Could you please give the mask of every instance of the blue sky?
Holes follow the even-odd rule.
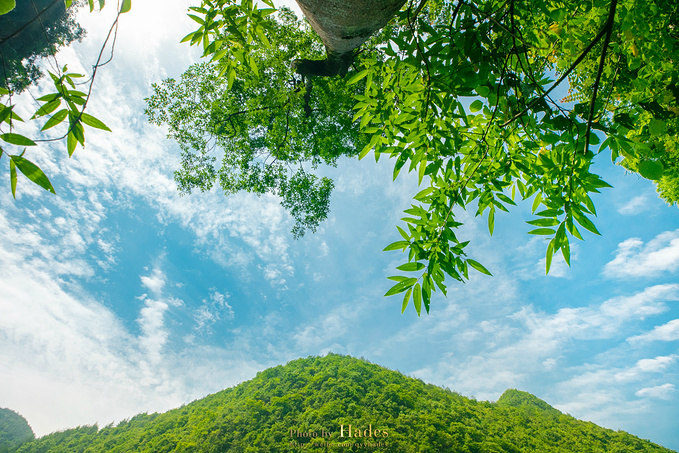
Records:
[[[527,235],[528,205],[497,217],[494,237],[489,237],[484,220],[462,212],[463,236],[472,241],[468,253],[491,270],[494,278],[475,273],[468,284],[451,284],[448,298],[434,297],[431,314],[418,318],[411,307],[401,316],[399,297],[384,298],[394,266],[404,261],[398,252],[380,251],[398,238],[395,226],[416,190],[416,181],[406,176],[392,183],[390,162],[343,160],[337,168],[322,170],[336,180],[330,216],[317,233],[295,241],[289,232],[293,224],[275,197],[243,194],[227,198],[217,192],[179,197],[171,175],[179,160],[177,145],[165,139],[163,129],[148,124],[142,111],[152,83],[179,74],[198,58],[195,51],[177,42],[193,27],[184,14],[188,0],[138,1],[122,19],[114,60],[98,73],[91,110],[115,132],[87,131],[87,147],[68,159],[62,145],[43,146],[28,151],[52,179],[57,197],[20,178],[16,202],[10,196],[6,162],[0,180],[0,403],[25,415],[37,435],[84,424],[106,425],[138,413],[167,410],[253,377],[258,371],[297,358],[334,352],[356,356],[478,399],[496,400],[507,387],[529,391],[570,415],[679,449],[679,278],[679,210],[659,200],[651,183],[611,165],[609,156],[600,156],[597,169],[614,187],[595,197],[601,238],[590,234],[574,246],[571,269],[557,261],[548,277],[544,275],[544,241]],[[58,54],[59,64],[88,71],[110,22],[113,7],[101,13],[80,15],[89,35],[83,42]]]

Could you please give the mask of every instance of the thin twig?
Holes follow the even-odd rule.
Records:
[[[542,100],[552,91],[564,81],[570,74],[584,59],[604,35],[606,35],[607,29],[605,25],[591,43],[587,46],[576,60],[552,86],[540,96],[532,100],[522,111],[518,113],[501,125],[501,127],[505,127],[528,112],[532,107]],[[613,0],[613,4],[617,4],[617,0]]]
[[[588,152],[590,141],[590,135],[595,109],[595,104],[598,92],[600,82],[605,64],[605,60],[612,32],[617,4],[617,0],[612,0],[610,5],[608,18],[604,28],[606,33],[604,41],[597,74],[594,85],[592,97],[590,103],[590,107],[587,120],[587,127],[585,137],[585,152]]]

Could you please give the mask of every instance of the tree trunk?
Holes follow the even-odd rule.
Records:
[[[327,53],[327,59],[318,61],[310,60],[295,60],[293,66],[297,73],[304,75],[323,76],[345,75],[353,60],[353,50],[362,44],[374,33],[386,25],[389,21],[402,7],[406,0],[296,0],[299,6],[314,30],[319,36],[325,45]]]

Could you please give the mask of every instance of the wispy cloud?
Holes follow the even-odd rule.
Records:
[[[650,197],[646,195],[640,195],[633,198],[627,202],[623,204],[619,205],[617,211],[621,214],[630,216],[640,214],[649,210],[650,210],[652,205]]]
[[[436,323],[446,323],[445,331],[451,338],[448,355],[444,359],[415,372],[418,376],[431,382],[444,382],[451,388],[486,399],[493,399],[509,387],[520,388],[532,382],[540,375],[550,375],[557,366],[561,369],[574,360],[574,351],[578,351],[577,364],[595,358],[587,355],[582,356],[582,349],[576,343],[615,339],[623,340],[630,329],[634,329],[639,320],[666,312],[668,308],[666,301],[679,300],[679,284],[653,286],[635,294],[608,299],[601,303],[582,307],[562,308],[553,313],[541,311],[532,306],[524,306],[508,316],[494,317],[475,323],[476,318],[464,317],[464,324],[453,325],[446,319],[426,320],[421,331],[416,332],[411,329],[398,334],[408,342],[438,342]],[[641,369],[650,370],[654,364],[658,367],[668,361],[674,362],[677,357],[671,355],[665,362],[659,358],[655,362],[641,361],[636,365]],[[467,325],[465,329],[460,330],[460,325]],[[497,289],[489,291],[501,294]]]
[[[646,343],[654,341],[672,341],[679,340],[679,319],[674,319],[665,324],[656,327],[652,330],[648,332],[628,338],[628,342],[633,344]]]
[[[227,302],[230,297],[230,294],[224,294],[212,288],[208,299],[203,299],[200,307],[194,312],[194,320],[196,324],[195,329],[203,334],[207,334],[211,333],[211,326],[221,320],[229,320],[233,319],[235,315],[231,305]]]
[[[156,296],[160,295],[166,281],[164,273],[158,268],[154,268],[150,276],[142,276],[140,277],[142,285],[149,290]]]
[[[606,264],[603,272],[606,277],[613,278],[642,277],[656,277],[668,272],[675,272],[679,267],[679,230],[663,232],[646,244],[639,238],[630,238],[619,244],[614,259]]]
[[[672,397],[676,389],[674,384],[668,383],[652,387],[643,388],[639,390],[635,393],[636,396],[644,398],[654,398],[666,400],[670,400]]]

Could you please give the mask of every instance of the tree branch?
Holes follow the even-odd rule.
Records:
[[[612,0],[610,6],[608,18],[603,30],[606,33],[604,41],[601,55],[598,70],[593,89],[593,93],[590,103],[590,108],[587,120],[587,127],[585,135],[585,153],[589,149],[591,128],[595,111],[595,104],[598,92],[600,82],[605,64],[605,59],[612,32],[617,4],[617,0]]]

